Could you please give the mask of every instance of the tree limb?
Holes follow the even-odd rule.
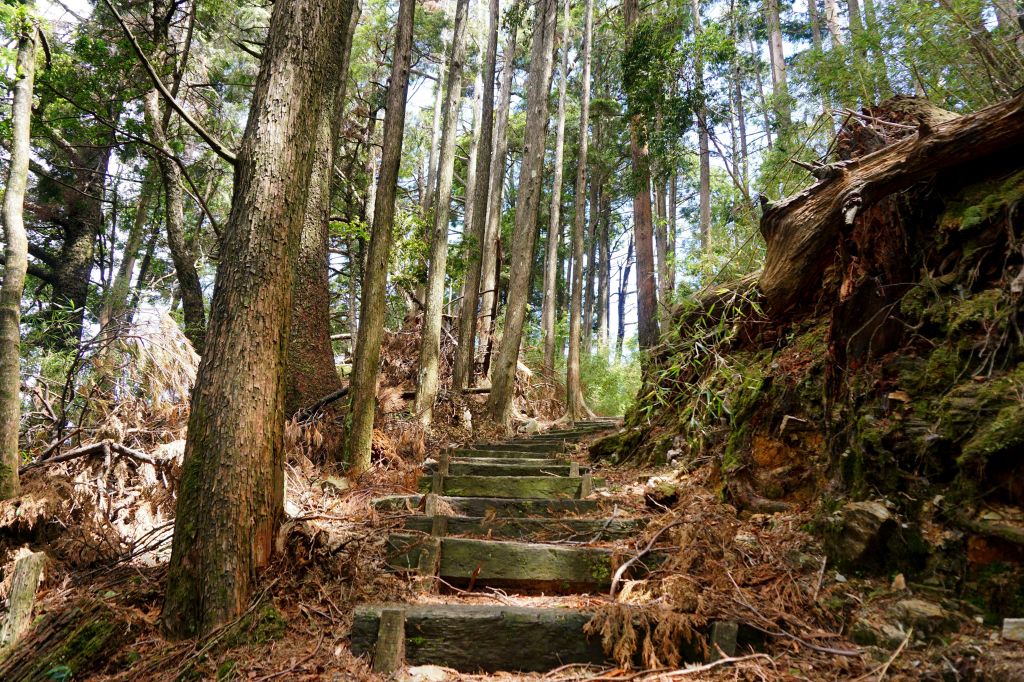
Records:
[[[157,90],[161,93],[169,105],[211,148],[215,153],[234,166],[237,162],[237,156],[193,118],[176,99],[166,87],[122,16],[109,0],[102,1],[113,14],[125,33],[132,47]]]

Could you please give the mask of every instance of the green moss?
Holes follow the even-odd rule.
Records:
[[[950,203],[940,221],[943,228],[964,231],[972,230],[986,224],[1003,213],[1007,207],[1024,198],[1024,172],[1019,172],[999,182],[978,183],[967,190],[959,201]]]
[[[224,642],[227,649],[248,644],[264,644],[281,638],[287,630],[288,623],[276,608],[271,604],[266,604],[254,613],[243,617],[225,638]]]
[[[961,454],[960,461],[962,465],[972,462],[982,461],[990,455],[1006,451],[1012,448],[1024,445],[1024,401],[1006,406],[1000,410],[994,418],[979,429],[964,446]]]
[[[236,678],[236,672],[237,664],[234,660],[224,661],[217,669],[216,674],[216,679],[218,682],[230,680]]]

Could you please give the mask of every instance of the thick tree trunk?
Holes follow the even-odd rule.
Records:
[[[293,289],[291,321],[288,348],[285,395],[285,415],[289,417],[302,408],[341,388],[341,381],[336,368],[331,333],[328,244],[335,157],[348,80],[348,70],[355,27],[361,9],[355,0],[345,0],[342,14],[351,17],[343,41],[332,56],[332,62],[328,68],[337,75],[330,98],[323,108],[317,127],[314,155]],[[368,159],[372,165],[373,151],[372,145],[368,151]]]
[[[492,374],[492,390],[487,403],[488,412],[494,421],[509,428],[512,411],[512,401],[522,333],[529,302],[528,295],[537,229],[544,151],[549,116],[547,107],[551,81],[555,29],[557,21],[557,5],[555,0],[542,0],[537,4],[527,88],[527,113],[524,148],[518,192],[512,245],[510,253],[510,270],[505,321],[500,347]]]
[[[1024,94],[970,115],[950,119],[948,114],[935,116],[933,124],[923,124],[916,134],[862,157],[813,170],[822,179],[814,186],[767,208],[762,215],[760,229],[767,246],[765,265],[758,285],[772,311],[782,313],[820,287],[822,274],[834,261],[837,240],[844,225],[852,225],[858,215],[880,200],[939,173],[949,173],[998,155],[1009,158],[1024,151]]]
[[[240,615],[246,608],[257,571],[268,564],[283,511],[284,475],[284,374],[290,318],[293,276],[299,248],[319,116],[332,91],[328,69],[332,53],[343,40],[349,17],[341,15],[345,0],[295,0],[274,5],[246,129],[238,152],[231,214],[222,236],[222,258],[218,268],[205,349],[193,393],[163,613],[164,629],[174,638],[199,636]]]
[[[415,0],[400,0],[391,77],[388,90],[383,131],[383,145],[374,218],[374,228],[370,236],[364,276],[359,330],[350,384],[350,426],[348,448],[348,460],[351,471],[359,475],[370,468],[377,381],[385,318],[385,301],[388,267],[395,213],[395,202],[400,168],[409,76],[411,68]]]
[[[444,310],[444,285],[447,265],[449,221],[460,104],[462,99],[462,76],[466,57],[468,0],[458,0],[456,11],[452,47],[446,81],[442,136],[432,230],[419,355],[419,364],[415,411],[420,423],[427,427],[431,425],[433,407],[438,391],[441,330]]]
[[[493,154],[489,177],[488,200],[486,229],[482,244],[480,318],[481,342],[487,344],[489,357],[495,330],[497,303],[497,283],[500,271],[498,242],[503,196],[506,158],[508,142],[508,123],[514,72],[514,59],[517,37],[517,22],[510,27],[503,55],[504,60],[500,80],[500,91],[501,103],[497,106],[493,140]],[[512,6],[517,9],[519,0]]]
[[[570,422],[593,415],[585,402],[582,390],[580,365],[581,353],[581,330],[583,294],[583,263],[585,218],[584,214],[588,159],[590,87],[591,83],[590,60],[592,45],[593,11],[593,0],[586,0],[584,14],[584,29],[582,53],[583,70],[581,79],[580,104],[579,147],[574,195],[576,205],[571,235],[573,254],[572,283],[569,310],[569,348],[567,366],[566,395],[566,412],[564,418]],[[591,319],[585,319],[588,326],[592,324]]]
[[[650,189],[650,174],[646,126],[639,114],[630,113],[630,143],[635,190],[633,205],[636,259],[638,334],[640,348],[646,351],[659,343],[658,307],[656,290],[652,216]],[[639,17],[638,0],[623,0],[623,11],[629,42],[633,41],[632,32]]]
[[[552,190],[544,268],[543,301],[542,305],[541,328],[543,339],[543,368],[544,376],[549,378],[554,376],[556,331],[556,297],[558,257],[562,231],[561,216],[566,107],[566,98],[569,62],[569,4],[567,0],[564,3],[558,106]],[[576,201],[576,211],[582,211],[582,202]]]
[[[491,187],[494,115],[494,86],[496,67],[497,43],[500,20],[499,0],[489,0],[489,26],[485,62],[483,71],[482,104],[480,123],[480,144],[476,161],[476,183],[474,187],[474,210],[471,223],[467,223],[469,231],[469,255],[459,331],[459,339],[453,375],[454,389],[459,390],[471,386],[475,354],[474,350],[478,316],[478,308],[483,250],[489,246],[485,243],[488,215],[488,193]]]
[[[13,498],[21,492],[18,471],[20,460],[19,440],[21,411],[20,380],[20,307],[27,270],[28,242],[24,222],[24,205],[27,188],[30,149],[32,105],[38,32],[34,25],[28,25],[27,20],[19,35],[11,114],[11,150],[2,209],[2,218],[5,242],[3,283],[0,289],[0,500]]]

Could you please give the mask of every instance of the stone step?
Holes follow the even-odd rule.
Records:
[[[421,477],[418,483],[418,491],[422,493],[433,492],[449,497],[481,497],[539,499],[568,498],[586,498],[590,493],[587,484],[588,477],[528,476],[487,476],[477,475],[455,476],[441,476],[436,475]],[[591,479],[590,487],[594,488],[603,486],[603,479]],[[435,488],[434,478],[439,478],[441,488]]]
[[[434,664],[464,672],[543,672],[571,663],[606,664],[599,637],[587,638],[582,629],[592,616],[589,612],[574,609],[517,607],[482,605],[396,605],[362,605],[355,609],[350,638],[351,649],[355,655],[373,655],[377,642],[381,613],[384,608],[395,608],[404,610],[404,647],[406,663],[410,665]]]
[[[577,475],[591,471],[588,467],[582,467],[565,462],[545,463],[551,460],[533,460],[542,463],[534,464],[531,460],[485,461],[470,461],[453,461],[449,463],[449,475],[454,476],[563,476]],[[439,465],[433,463],[425,469],[430,473],[436,471]]]
[[[445,533],[449,536],[474,536],[498,539],[528,539],[540,542],[568,541],[581,542],[596,542],[631,537],[640,532],[647,523],[647,518],[598,519],[516,518],[452,516],[445,519]],[[404,521],[404,529],[411,531],[430,533],[434,527],[434,517],[416,515],[407,517]]]
[[[557,458],[535,457],[477,457],[473,456],[465,457],[460,456],[458,457],[450,457],[450,463],[477,464],[523,465],[528,466],[561,465],[571,464],[571,460],[561,457]]]
[[[612,550],[603,548],[446,537],[436,538],[425,534],[391,533],[388,539],[388,563],[397,570],[424,572],[423,566],[435,565],[437,575],[450,584],[459,587],[469,585],[513,588],[520,592],[577,593],[604,590],[609,587],[613,571]],[[439,557],[424,561],[422,554],[433,555],[439,543]]]
[[[458,515],[470,517],[501,517],[505,518],[544,517],[549,518],[572,515],[593,514],[602,512],[611,513],[615,501],[604,499],[512,499],[488,497],[461,497],[439,496],[439,500],[450,508]],[[374,508],[381,512],[402,512],[415,513],[423,503],[423,496],[418,495],[398,495],[379,498],[373,502]]]

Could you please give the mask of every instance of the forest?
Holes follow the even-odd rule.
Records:
[[[1024,680],[1024,3],[1012,0],[0,0],[0,171],[4,260],[0,293],[0,680],[588,680]]]

